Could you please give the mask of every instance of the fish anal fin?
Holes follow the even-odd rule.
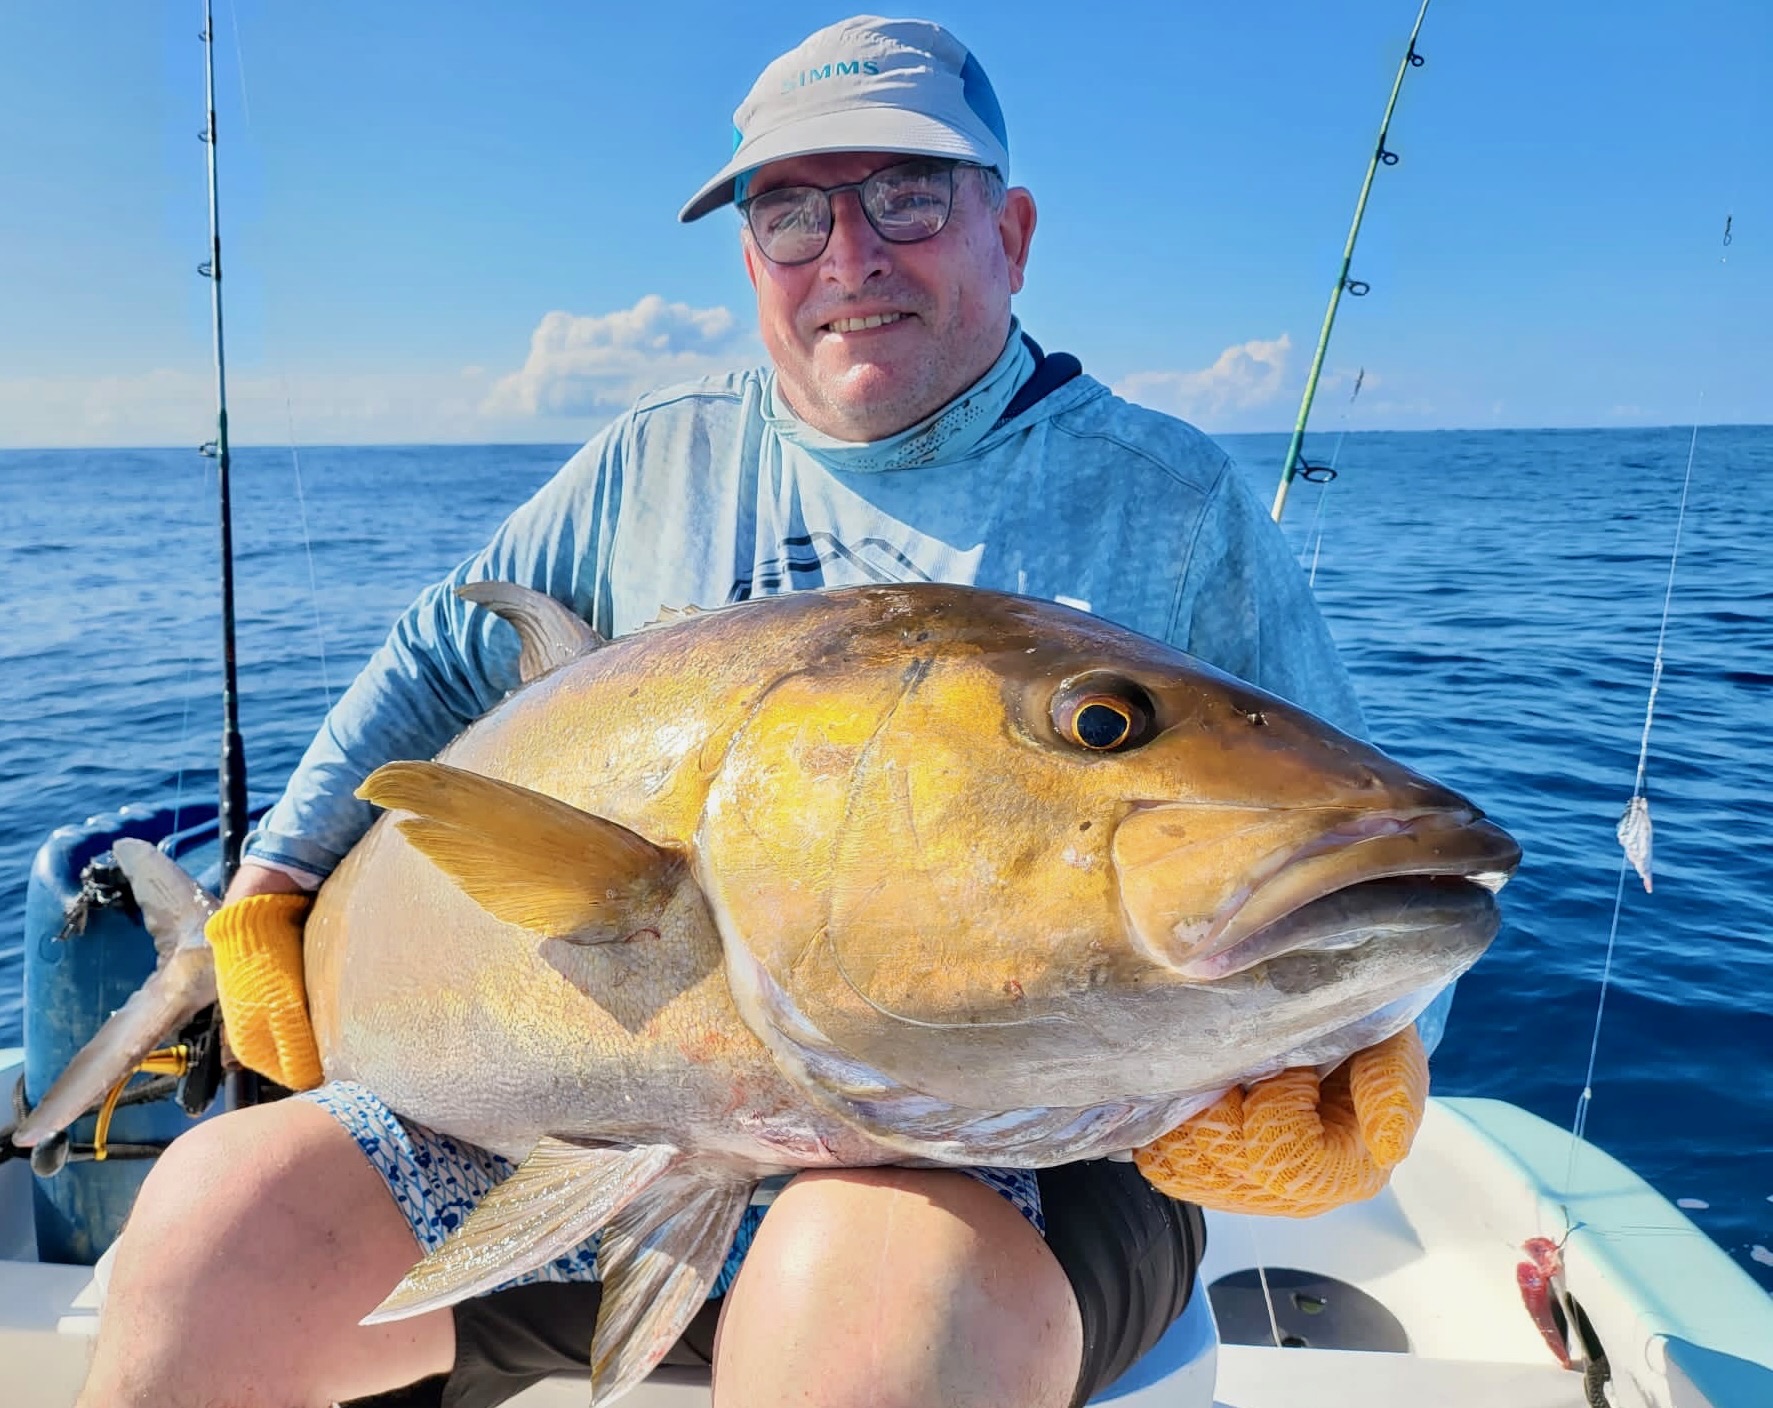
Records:
[[[489,608],[515,628],[521,641],[520,676],[524,684],[607,643],[603,636],[561,602],[548,595],[505,581],[470,582],[456,589],[458,598]]]
[[[451,1305],[529,1272],[568,1252],[602,1228],[632,1200],[661,1178],[681,1155],[672,1146],[652,1145],[626,1149],[590,1148],[545,1137],[512,1175],[484,1196],[460,1228],[441,1248],[424,1258],[362,1323],[371,1324],[406,1318]]]
[[[603,1295],[590,1353],[594,1405],[619,1397],[650,1373],[700,1309],[731,1245],[751,1194],[750,1182],[710,1182],[687,1172],[666,1176],[633,1201],[606,1228],[597,1257]]]
[[[596,943],[625,937],[636,927],[623,919],[664,903],[682,868],[678,857],[625,827],[529,789],[435,762],[397,762],[380,767],[360,787],[357,795],[385,808],[414,814],[395,823],[410,842],[494,917],[549,937]]]

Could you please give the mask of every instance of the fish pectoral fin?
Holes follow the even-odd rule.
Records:
[[[462,1225],[444,1244],[417,1264],[387,1298],[361,1322],[366,1325],[402,1319],[451,1305],[515,1278],[569,1252],[599,1230],[662,1176],[681,1155],[670,1145],[650,1145],[627,1149],[589,1148],[545,1137],[512,1175],[485,1195]]]
[[[521,641],[520,676],[524,684],[607,643],[603,636],[561,602],[548,595],[505,581],[470,582],[456,589],[457,597],[489,608],[515,628]]]
[[[382,807],[415,814],[395,824],[404,836],[492,916],[550,937],[598,943],[628,936],[635,926],[621,923],[625,915],[664,902],[682,866],[678,857],[627,828],[540,793],[438,762],[401,762],[384,765],[364,780],[356,795]]]
[[[111,847],[118,866],[122,869],[160,957],[164,960],[179,948],[202,947],[204,926],[220,903],[174,861],[155,846],[133,837],[119,838]]]
[[[715,1182],[684,1170],[667,1175],[630,1203],[605,1231],[597,1257],[603,1296],[590,1350],[593,1404],[615,1400],[651,1372],[700,1309],[726,1257],[750,1199],[751,1183]]]

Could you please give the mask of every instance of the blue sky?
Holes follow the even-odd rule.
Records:
[[[727,155],[731,112],[764,62],[843,10],[827,6],[358,4],[217,0],[231,400],[238,443],[574,440],[650,384],[756,357],[754,322],[730,218],[677,227],[675,208]],[[1390,428],[1773,421],[1773,5],[1764,0],[1434,0],[1392,132],[1402,163],[1380,175],[1354,269],[1374,293],[1344,304],[1315,425]],[[991,72],[1010,125],[1014,179],[1033,188],[1043,212],[1021,317],[1043,344],[1073,350],[1105,381],[1220,432],[1288,427],[1386,94],[1416,0],[1287,0],[1090,7],[1026,0],[1019,4],[945,3],[923,10],[956,30]],[[199,3],[9,5],[0,45],[0,446],[190,444],[208,436],[208,288],[193,272],[206,250]],[[1368,382],[1351,410],[1346,390],[1361,367]]]

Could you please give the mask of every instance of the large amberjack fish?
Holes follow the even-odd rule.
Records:
[[[363,1082],[406,1117],[523,1160],[444,1248],[414,1269],[376,1318],[435,1309],[535,1268],[600,1230],[605,1297],[591,1352],[600,1403],[647,1373],[705,1297],[756,1181],[784,1170],[893,1162],[1043,1166],[1130,1149],[1170,1129],[1233,1084],[1294,1065],[1330,1063],[1403,1027],[1436,990],[1477,960],[1499,926],[1493,894],[1519,860],[1516,845],[1465,800],[1290,705],[1163,645],[1062,606],[964,588],[921,584],[793,594],[694,616],[607,644],[546,597],[490,582],[464,590],[518,627],[526,683],[431,761],[384,766],[362,790],[387,811],[322,889],[306,929],[307,992],[327,1076]],[[125,865],[153,871],[171,863],[139,847]]]

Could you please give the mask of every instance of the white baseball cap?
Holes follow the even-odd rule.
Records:
[[[956,159],[991,168],[1008,177],[1008,141],[1000,105],[980,63],[956,37],[931,21],[857,16],[822,29],[767,66],[734,115],[735,149],[731,160],[683,207],[678,219],[688,223],[740,198],[748,176],[766,163],[824,152],[876,151]]]

